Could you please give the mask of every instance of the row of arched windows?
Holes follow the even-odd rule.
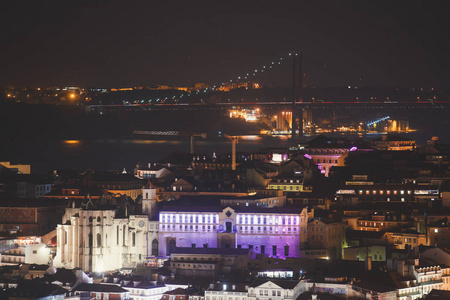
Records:
[[[123,225],[122,240],[122,245],[125,246],[126,246],[125,240],[126,238],[126,225]],[[119,226],[117,226],[116,229],[116,245],[119,245],[119,235],[120,237],[119,230]],[[136,235],[134,231],[132,234],[132,246],[134,247],[136,244]]]

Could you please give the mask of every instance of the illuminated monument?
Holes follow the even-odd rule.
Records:
[[[67,208],[61,222],[57,227],[57,254],[53,262],[55,267],[75,268],[79,267],[88,272],[100,272],[128,267],[134,267],[139,263],[144,262],[149,255],[159,256],[158,250],[157,221],[150,221],[149,216],[153,214],[156,201],[156,190],[150,186],[142,190],[143,197],[141,205],[126,197],[107,194],[95,201],[88,198],[81,203],[72,202],[72,207]]]

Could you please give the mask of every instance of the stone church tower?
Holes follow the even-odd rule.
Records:
[[[157,213],[156,209],[157,199],[156,194],[157,190],[155,186],[150,182],[148,182],[144,187],[142,190],[142,211],[144,214],[148,214],[150,220],[151,219],[155,216],[156,212]]]

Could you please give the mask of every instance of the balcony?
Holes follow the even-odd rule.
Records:
[[[442,284],[444,282],[441,280],[434,280],[432,281],[423,282],[419,283],[423,286],[428,285],[438,284]]]

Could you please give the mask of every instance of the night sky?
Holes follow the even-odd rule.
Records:
[[[0,53],[0,82],[4,85],[82,85],[96,87],[171,85],[187,85],[199,82],[214,84],[229,80],[266,64],[294,50],[302,50],[307,84],[311,86],[376,85],[410,87],[429,87],[446,88],[450,78],[450,29],[445,1],[338,1],[106,1],[74,1],[61,0],[57,1],[8,1],[2,4],[0,23],[1,42]],[[286,64],[256,79],[265,84],[290,86],[290,66]]]

